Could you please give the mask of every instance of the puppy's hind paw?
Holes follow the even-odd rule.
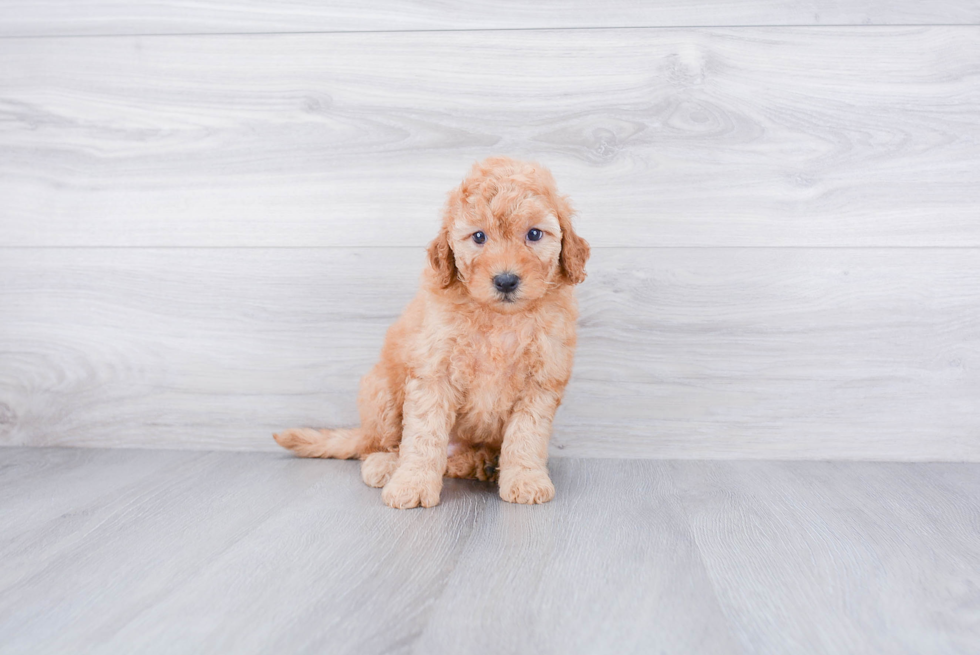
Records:
[[[464,449],[451,454],[448,458],[446,475],[451,478],[474,479],[482,481],[496,481],[498,472],[498,456],[481,449]]]
[[[396,469],[398,464],[398,453],[386,452],[375,452],[366,456],[361,465],[361,473],[363,481],[369,486],[379,488],[384,487]]]
[[[519,469],[515,470],[501,470],[499,483],[500,497],[507,502],[525,504],[537,504],[549,502],[555,496],[555,488],[546,470],[530,469]]]

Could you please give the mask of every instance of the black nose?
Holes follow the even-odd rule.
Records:
[[[503,273],[496,275],[493,279],[494,286],[497,290],[503,293],[511,293],[517,288],[520,282],[520,278],[516,275],[512,273]]]

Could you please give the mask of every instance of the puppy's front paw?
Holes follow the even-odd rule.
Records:
[[[439,504],[442,481],[442,476],[411,474],[396,472],[382,489],[382,499],[390,507],[398,509],[406,509],[420,506],[425,507],[432,507]]]
[[[544,503],[552,500],[555,494],[555,488],[546,470],[538,469],[524,469],[508,470],[504,469],[500,473],[499,485],[501,498],[508,502],[526,504],[535,504]]]

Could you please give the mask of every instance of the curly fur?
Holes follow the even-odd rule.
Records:
[[[550,172],[541,166],[497,156],[476,164],[460,185],[450,193],[439,234],[428,247],[428,264],[417,296],[387,334],[379,362],[361,381],[359,407],[362,423],[357,429],[287,429],[275,435],[276,442],[304,457],[362,458],[362,477],[369,486],[383,487],[382,500],[395,509],[438,505],[444,475],[498,481],[501,498],[514,503],[541,503],[551,500],[555,492],[546,467],[552,421],[571,373],[576,339],[577,307],[572,286],[585,280],[589,245],[572,230],[572,210],[566,197],[559,195]],[[506,271],[520,276],[520,287],[508,297],[493,286],[493,277]],[[545,233],[538,242],[525,238],[532,227]],[[479,230],[486,234],[486,243],[478,245],[471,236]]]

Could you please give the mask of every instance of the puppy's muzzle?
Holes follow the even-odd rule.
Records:
[[[517,289],[520,283],[520,278],[515,274],[509,272],[496,275],[493,279],[494,287],[500,292],[504,294],[511,294]]]

